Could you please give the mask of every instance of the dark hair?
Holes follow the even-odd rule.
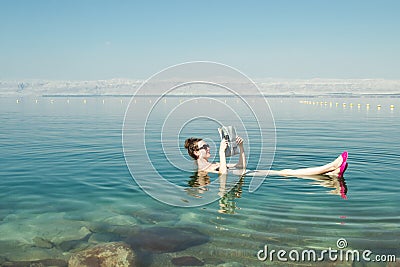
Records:
[[[194,152],[199,150],[197,144],[197,143],[203,139],[199,138],[196,138],[192,137],[185,140],[185,142],[184,147],[188,150],[188,154],[194,159],[197,160],[198,158],[199,157],[195,155]]]

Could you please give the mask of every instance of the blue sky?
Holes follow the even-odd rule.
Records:
[[[343,1],[339,0],[297,1],[125,1],[73,0],[69,1],[43,0],[32,1],[10,0],[0,0],[0,80],[19,79],[85,80],[119,78],[144,79],[168,66],[188,61],[200,60],[215,61],[233,66],[254,79],[271,77],[295,79],[322,78],[373,78],[400,79],[400,1]]]

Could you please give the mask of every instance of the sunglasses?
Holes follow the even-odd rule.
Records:
[[[204,145],[198,148],[198,150],[205,149],[203,150],[207,150],[207,148],[211,147],[207,144],[204,144]]]

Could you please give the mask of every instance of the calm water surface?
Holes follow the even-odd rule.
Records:
[[[48,259],[52,258],[68,260],[69,254],[99,242],[124,240],[133,232],[142,232],[151,229],[197,231],[208,238],[200,244],[188,244],[176,251],[145,250],[139,255],[142,266],[172,266],[171,259],[180,256],[194,256],[211,266],[223,263],[237,262],[249,266],[266,266],[256,258],[257,251],[267,245],[272,249],[320,249],[335,248],[338,238],[346,238],[349,249],[370,250],[377,254],[394,254],[400,257],[400,198],[399,194],[400,140],[400,100],[396,98],[303,99],[311,102],[300,102],[298,98],[273,98],[269,100],[276,126],[276,150],[274,155],[274,136],[269,129],[263,132],[265,149],[261,151],[256,122],[250,114],[241,116],[247,129],[238,128],[238,133],[245,137],[249,158],[249,168],[268,168],[272,162],[272,169],[294,168],[321,165],[334,160],[344,149],[349,152],[349,167],[342,182],[347,188],[347,200],[341,198],[339,182],[336,178],[319,176],[312,179],[269,176],[253,194],[248,190],[251,177],[245,177],[237,183],[238,177],[231,176],[227,183],[233,189],[227,193],[218,186],[195,187],[203,182],[197,179],[191,169],[193,165],[182,147],[184,139],[191,136],[205,137],[214,152],[219,139],[216,122],[206,118],[200,118],[183,125],[173,124],[189,113],[180,111],[164,127],[161,143],[159,130],[164,124],[161,114],[168,112],[183,99],[171,97],[159,105],[159,110],[151,117],[146,143],[150,157],[158,173],[167,180],[185,188],[176,195],[185,203],[196,203],[196,199],[223,194],[222,198],[206,205],[184,208],[167,205],[147,195],[133,179],[125,161],[121,138],[124,115],[130,98],[101,98],[61,98],[22,98],[17,104],[15,98],[0,99],[0,262]],[[153,170],[145,166],[148,159],[144,158],[142,163],[139,159],[136,174],[163,197],[174,197],[175,193],[161,186]],[[139,141],[143,127],[132,128],[130,139]],[[191,109],[213,109],[211,105],[191,104]],[[137,100],[136,105],[149,105],[151,100],[144,97]],[[260,150],[268,161],[258,164],[257,157]],[[262,98],[255,98],[252,106],[262,105]],[[207,179],[218,182],[218,176],[210,174]],[[231,117],[226,116],[226,124],[236,123]],[[133,147],[131,153],[142,153]]]

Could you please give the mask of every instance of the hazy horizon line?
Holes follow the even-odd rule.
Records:
[[[150,78],[133,78],[117,77],[112,78],[90,79],[62,79],[40,78],[0,78],[0,82],[28,81],[38,81],[59,82],[63,82],[65,81],[74,82],[102,81],[122,80],[127,81],[140,81],[142,82],[148,80]],[[273,80],[277,81],[281,80],[286,81],[297,81],[320,80],[354,80],[365,81],[372,80],[395,81],[400,81],[400,78],[397,79],[393,78],[335,78],[324,77],[302,78],[285,78],[275,77],[253,78],[250,77],[251,80],[257,82],[265,80]]]

